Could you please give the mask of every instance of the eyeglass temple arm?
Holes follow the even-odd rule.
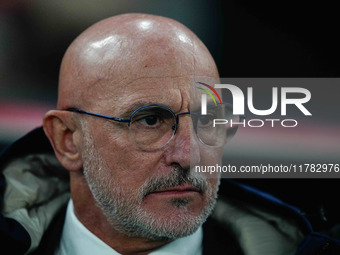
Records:
[[[103,115],[94,113],[81,110],[77,108],[69,108],[67,109],[66,110],[66,111],[73,112],[77,113],[90,115],[102,118],[113,120],[119,122],[130,122],[131,120],[129,119],[119,118]]]

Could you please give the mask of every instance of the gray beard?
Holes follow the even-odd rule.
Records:
[[[115,181],[113,176],[110,176],[111,171],[104,161],[96,151],[93,141],[85,127],[84,130],[85,149],[83,153],[84,169],[84,175],[88,185],[98,206],[102,211],[113,228],[117,231],[131,237],[142,237],[154,240],[172,240],[192,234],[204,223],[212,211],[215,205],[217,196],[217,189],[213,190],[209,182],[201,175],[194,176],[193,171],[176,166],[174,168],[168,176],[150,178],[136,191],[131,195],[127,195],[131,190],[124,190],[120,183]],[[165,219],[161,217],[157,217],[147,210],[142,207],[141,204],[146,195],[153,191],[183,184],[184,183],[189,184],[207,194],[207,201],[202,211],[199,215],[193,215],[188,211],[184,214],[179,214],[173,217]],[[175,198],[170,202],[174,208],[181,208],[181,210],[187,210],[187,205],[191,202],[187,199],[183,198]]]

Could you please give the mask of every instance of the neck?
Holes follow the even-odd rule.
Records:
[[[142,237],[131,237],[117,231],[108,221],[106,217],[96,203],[82,174],[75,173],[71,173],[71,191],[74,208],[74,212],[77,218],[87,229],[120,254],[133,255],[141,255],[148,254],[170,242],[169,240],[152,240]]]

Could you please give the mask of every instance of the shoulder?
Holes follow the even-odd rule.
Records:
[[[222,251],[224,255],[225,254],[242,255],[243,253],[238,241],[233,233],[228,229],[226,225],[222,224],[216,219],[210,216],[203,225],[203,254],[221,254]]]
[[[326,235],[314,232],[312,227],[309,221],[299,209],[285,203],[269,194],[245,185],[232,181],[226,181],[223,194],[230,194],[226,197],[219,196],[214,212],[203,226],[204,232],[204,245],[215,251],[216,254],[226,253],[230,249],[235,250],[228,253],[233,254],[269,254],[273,255],[286,254],[294,254],[298,255],[311,254],[340,254],[340,241]]]

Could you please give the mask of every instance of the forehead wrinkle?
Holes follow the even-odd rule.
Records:
[[[166,92],[161,91],[161,90],[156,94],[144,93],[142,89],[142,94],[139,90],[139,93],[133,94],[129,97],[128,96],[128,100],[123,100],[126,102],[132,102],[132,104],[159,104],[173,109],[174,110],[178,108],[179,107],[179,103],[181,99],[181,95],[177,88],[172,88],[168,89],[167,87]],[[146,93],[150,91],[150,89],[145,89]]]
[[[138,96],[137,100],[141,97],[146,97],[151,96],[156,97],[167,97],[169,90],[173,90],[176,89],[176,85],[179,82],[173,82],[172,79],[180,79],[184,76],[163,76],[161,77],[141,77],[125,82],[127,79],[122,80],[118,83],[109,84],[111,83],[106,80],[101,79],[84,85],[85,89],[81,91],[83,98],[90,98],[91,93],[96,91],[96,96],[92,97],[92,101],[97,101],[100,99],[110,99],[129,98],[127,97],[133,98],[134,96]],[[145,79],[144,83],[138,83],[138,82],[143,80]],[[163,92],[164,88],[168,92]],[[170,82],[166,79],[171,79],[171,82]],[[133,86],[133,83],[137,83],[135,86]],[[163,90],[161,89],[164,84]],[[164,82],[161,81],[164,80]]]
[[[143,76],[136,78],[135,78],[124,85],[129,85],[137,81],[144,79],[162,79],[175,78],[173,79],[178,78],[188,78],[187,76],[183,75],[176,75],[178,76],[170,75],[164,75],[158,76],[154,75],[156,76]],[[124,81],[129,78],[127,78],[123,80],[119,83],[125,82]]]

